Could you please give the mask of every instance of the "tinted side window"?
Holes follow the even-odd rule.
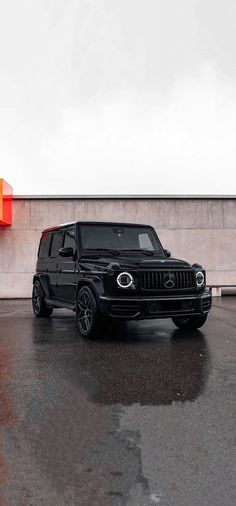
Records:
[[[146,233],[141,233],[143,234],[139,234],[139,244],[141,249],[145,249],[152,250],[154,249],[150,238],[148,234]]]
[[[39,248],[38,257],[41,258],[47,258],[49,253],[49,248],[50,244],[51,234],[47,233],[46,233],[42,235]]]
[[[63,238],[63,236],[61,232],[57,232],[53,234],[52,238],[50,256],[53,257],[57,257],[58,255],[59,250],[62,246]]]
[[[64,247],[72,247],[75,252],[76,248],[75,231],[74,229],[68,229],[65,233],[64,243]]]

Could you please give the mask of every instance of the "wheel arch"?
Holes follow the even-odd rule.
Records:
[[[79,280],[79,281],[76,288],[76,300],[80,289],[84,286],[86,286],[91,289],[92,292],[96,300],[100,307],[99,293],[103,293],[103,287],[101,281],[102,280],[98,280],[90,279],[83,278]]]
[[[49,278],[46,274],[42,273],[36,273],[33,277],[33,283],[34,285],[35,281],[39,281],[40,284],[45,296],[51,297],[50,296],[50,291]]]

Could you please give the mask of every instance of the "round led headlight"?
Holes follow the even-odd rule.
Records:
[[[201,287],[203,286],[205,282],[205,278],[203,273],[202,271],[198,271],[196,274],[196,281],[197,287]]]
[[[127,272],[121,272],[117,277],[117,283],[120,288],[129,288],[133,283],[133,276]]]

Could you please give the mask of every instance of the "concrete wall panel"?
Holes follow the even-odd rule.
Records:
[[[42,230],[46,228],[51,225],[50,208],[50,200],[31,200],[30,227],[30,229],[37,230]],[[14,201],[14,206],[18,206],[18,201]]]
[[[0,273],[0,290],[1,298],[26,298],[31,297],[32,289],[32,273]]]
[[[215,271],[236,270],[236,256],[234,252],[236,249],[236,230],[212,230],[159,230],[159,236],[164,246],[169,249],[174,257],[185,259],[191,263],[199,263],[206,267],[206,269]]]
[[[150,218],[157,228],[162,229],[196,229],[223,228],[223,220],[222,205],[221,201],[191,200],[174,199],[172,200],[158,200],[153,206],[151,201],[149,201],[150,211]]]
[[[12,216],[12,229],[26,230],[30,230],[31,228],[30,218],[31,210],[31,202],[27,200],[26,201],[22,200],[17,202],[17,206],[14,201],[14,203],[12,211],[13,211]]]
[[[27,198],[13,200],[13,226],[9,228],[0,228],[0,297],[27,297],[31,295],[33,275],[41,229],[60,223],[77,220],[92,220],[119,221],[150,224],[155,227],[165,248],[169,249],[175,257],[185,259],[191,263],[199,262],[208,270],[208,281],[212,284],[236,284],[236,199],[230,199],[114,199],[110,198],[106,199],[33,199]]]
[[[207,229],[212,228],[214,229],[223,228],[223,210],[221,201],[191,200],[176,199],[170,200],[149,200],[145,199],[135,200],[131,199],[121,200],[108,199],[102,200],[75,201],[75,215],[81,217],[77,219],[83,219],[88,220],[92,219],[103,220],[110,219],[123,221],[128,219],[132,222],[140,222],[154,225],[157,229],[177,229],[181,228],[194,229]]]
[[[53,201],[50,201],[48,208],[48,214],[49,214],[48,218],[51,224],[45,226],[47,226],[47,227],[51,225],[53,226],[57,224],[66,222],[75,221],[75,205],[74,201],[66,200],[57,200]]]
[[[236,198],[235,200],[229,199],[231,200],[225,200],[223,203],[223,210],[224,224],[224,228],[236,228]]]
[[[236,287],[236,271],[229,271],[231,270],[225,271],[219,271],[207,270],[207,283],[213,285],[213,284],[226,285],[235,285]],[[235,293],[235,288],[234,291]]]
[[[22,273],[33,272],[35,266],[35,262],[40,234],[33,230],[15,230],[8,228],[1,231],[0,236],[0,249],[1,253],[0,258],[0,273]]]

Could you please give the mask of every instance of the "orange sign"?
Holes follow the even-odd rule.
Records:
[[[3,179],[0,179],[0,226],[10,226],[12,223],[12,196],[13,190],[11,186]]]

